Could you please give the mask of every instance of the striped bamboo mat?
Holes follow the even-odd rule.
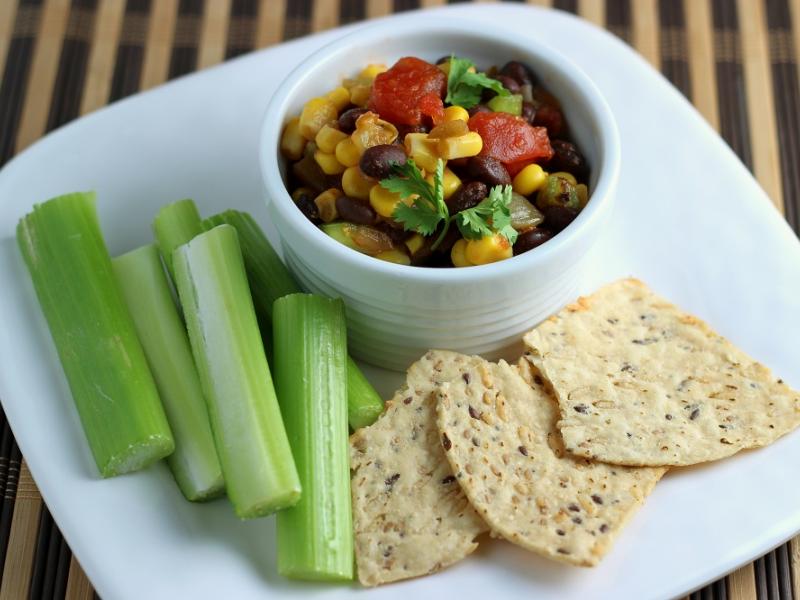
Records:
[[[443,2],[439,0],[105,0],[0,0],[0,165],[48,131],[117,99],[254,49],[338,25]],[[797,233],[800,229],[800,0],[535,0],[531,2],[576,13],[616,34],[635,48],[689,98],[753,173]],[[52,598],[87,599],[96,595],[46,509],[3,416],[0,412],[0,490],[4,490],[0,514],[0,600]],[[800,599],[800,542],[798,538],[693,595],[691,599],[770,600]]]

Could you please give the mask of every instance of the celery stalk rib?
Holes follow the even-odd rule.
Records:
[[[76,193],[57,197],[37,206],[20,221],[17,230],[17,239],[50,330],[91,450],[102,477],[109,477],[140,469],[172,453],[174,449],[174,440],[132,319],[117,284],[108,252],[99,227],[93,193]]]
[[[375,422],[384,409],[382,400],[374,388],[365,377],[352,358],[348,357],[347,366],[348,408],[348,418],[350,426],[353,430],[368,426]]]
[[[300,496],[300,483],[278,404],[258,327],[235,228],[222,225],[196,237],[173,253],[177,287],[187,326],[191,345],[207,404],[216,446],[226,483],[228,495],[240,519],[262,516],[294,504]]]
[[[203,220],[203,226],[207,229],[223,223],[234,226],[238,232],[251,290],[258,315],[263,329],[270,328],[274,302],[279,298],[302,290],[270,244],[264,233],[249,213],[233,210],[228,210]],[[348,410],[350,427],[354,430],[372,424],[383,411],[383,402],[375,389],[369,382],[352,359],[348,359]]]
[[[206,406],[186,331],[172,296],[166,274],[155,245],[147,245],[115,258],[112,262],[118,283],[132,316],[167,415],[175,440],[175,452],[167,458],[167,462],[182,493],[189,501],[200,501],[219,496],[224,491],[224,480],[217,455]]]
[[[353,538],[350,487],[347,411],[347,364],[345,315],[342,301],[304,294],[293,294],[277,300],[274,305],[274,334],[277,393],[304,493],[297,505],[277,514],[278,570],[286,577],[316,580],[349,580],[353,573]]]
[[[202,221],[194,201],[190,199],[183,199],[164,206],[158,212],[153,223],[153,228],[161,254],[173,281],[175,277],[173,262],[173,253],[180,246],[190,241],[197,235],[203,232]]]

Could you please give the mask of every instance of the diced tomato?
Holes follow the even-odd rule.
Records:
[[[435,123],[441,120],[444,111],[442,99],[447,90],[447,76],[434,65],[415,57],[405,57],[400,59],[387,71],[376,76],[373,83],[369,105],[370,109],[376,112],[384,119],[393,123],[412,126],[421,124],[424,117],[428,117]]]
[[[494,158],[504,163],[507,167],[514,163],[525,163],[549,160],[553,156],[553,152],[546,129],[542,127],[533,127],[520,117],[502,112],[480,112],[471,117],[468,123],[470,130],[478,132],[484,142],[480,155]]]

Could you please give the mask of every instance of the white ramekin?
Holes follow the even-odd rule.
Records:
[[[558,52],[532,38],[518,39],[498,28],[483,26],[476,32],[473,24],[445,21],[434,20],[423,26],[416,22],[391,20],[364,27],[318,50],[301,63],[278,88],[267,109],[261,132],[260,161],[270,215],[281,237],[284,254],[289,268],[308,291],[341,298],[346,302],[350,351],[355,357],[381,367],[402,370],[432,347],[493,356],[518,340],[522,334],[572,298],[580,280],[585,256],[600,236],[612,207],[620,165],[620,148],[617,128],[609,107],[591,80]],[[321,233],[295,206],[284,184],[285,163],[278,150],[283,124],[300,112],[305,101],[329,91],[370,63],[391,63],[403,56],[414,55],[430,60],[452,53],[473,59],[479,66],[500,65],[515,58],[530,65],[546,87],[560,100],[572,133],[591,165],[590,202],[572,224],[544,245],[517,257],[488,265],[455,269],[409,267],[381,261],[352,250]]]

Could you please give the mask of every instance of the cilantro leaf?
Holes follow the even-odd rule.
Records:
[[[462,211],[456,215],[458,228],[465,239],[477,239],[497,233],[506,238],[511,244],[515,243],[518,234],[511,224],[510,206],[512,190],[511,185],[494,186],[487,197],[473,208]]]
[[[511,94],[499,81],[488,77],[485,73],[471,72],[470,69],[476,67],[471,60],[451,56],[449,63],[448,90],[445,102],[454,105],[458,105],[464,108],[471,108],[479,103],[484,89],[490,89],[502,97]]]
[[[389,191],[399,194],[403,200],[412,198],[412,205],[402,202],[398,203],[392,214],[393,219],[403,224],[405,231],[415,231],[426,236],[434,233],[442,220],[446,221],[444,231],[446,231],[449,224],[449,211],[444,201],[443,186],[443,162],[439,159],[433,179],[433,185],[426,181],[413,160],[409,159],[406,163],[393,165],[392,174],[389,178],[381,180],[380,185]]]

